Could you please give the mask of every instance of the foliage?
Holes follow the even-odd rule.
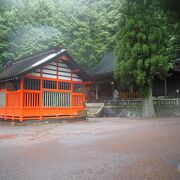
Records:
[[[77,60],[81,65],[88,69],[94,66],[101,60],[104,53],[113,51],[115,46],[116,37],[116,33],[121,30],[121,25],[123,28],[123,20],[125,24],[128,14],[123,15],[125,11],[119,7],[121,7],[121,1],[124,2],[125,0],[85,0],[37,0],[0,0],[0,67],[4,65],[7,60],[14,60],[51,47],[63,44]],[[165,36],[171,37],[169,41],[161,45],[167,45],[166,54],[170,55],[173,59],[174,50],[179,48],[180,40],[180,26],[178,12],[179,14],[178,7],[179,7],[178,0],[174,0],[169,4],[170,0],[159,0],[157,7],[161,7],[167,15],[169,23],[164,24],[165,22],[162,17],[162,13],[159,9],[149,8],[153,9],[153,13],[145,7],[145,9],[141,8],[147,12],[138,12],[140,17],[141,13],[145,16],[149,14],[149,20],[152,14],[152,21],[154,21],[155,13],[157,13],[159,19],[155,19],[155,21],[158,25],[162,24],[163,33],[169,34]],[[135,2],[139,3],[144,2],[141,0],[127,0],[125,1],[131,3]],[[140,24],[146,22],[142,17],[138,18],[137,16],[134,20],[135,22],[137,17]],[[143,31],[142,34],[135,35],[139,40],[143,39]],[[143,49],[148,55],[148,48],[145,43]],[[131,31],[129,39],[134,38],[133,32]],[[124,46],[124,50],[128,57],[128,52]],[[131,20],[128,21],[132,23],[133,17],[131,14]],[[138,44],[136,44],[136,48],[133,50],[138,50]],[[153,0],[145,0],[148,2],[153,2]],[[146,24],[143,28],[147,28]],[[156,48],[155,45],[151,48]],[[152,23],[150,26],[154,26]]]
[[[12,60],[20,58],[50,47],[63,44],[82,65],[87,68],[91,67],[97,63],[102,57],[105,52],[114,50],[114,36],[116,32],[117,20],[117,16],[114,15],[118,13],[114,7],[116,1],[108,0],[110,1],[102,0],[97,1],[69,0],[64,1],[62,0],[38,0],[40,1],[32,0],[31,1],[25,0],[7,0],[9,1],[2,0],[2,8],[0,18],[0,31],[1,33],[0,38],[1,42],[0,47],[0,61],[1,63],[8,60]]]
[[[175,20],[179,20],[180,18],[180,1],[178,0],[160,0],[161,6],[164,8],[165,12],[169,14],[169,16]]]
[[[169,56],[173,59],[180,57],[180,1],[178,0],[161,0],[160,3],[161,7],[163,8],[164,12],[165,13],[167,14],[169,27],[169,32],[172,32],[171,35],[169,47],[168,51],[171,56]]]
[[[155,75],[157,76],[164,77],[167,73],[169,69],[169,60],[167,52],[167,49],[169,42],[170,35],[166,28],[167,19],[160,8],[159,9],[155,2],[151,1],[146,2],[142,1],[131,1],[125,0],[122,5],[122,10],[121,8],[122,15],[120,21],[120,29],[117,35],[117,41],[116,48],[115,52],[117,57],[117,62],[115,71],[115,75],[121,82],[127,85],[132,89],[136,88],[140,91],[141,95],[145,97],[149,95],[149,90],[151,87],[151,83]]]

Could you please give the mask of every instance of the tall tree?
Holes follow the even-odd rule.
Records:
[[[137,87],[143,99],[143,117],[156,117],[152,98],[152,82],[155,75],[161,77],[165,76],[168,72],[169,66],[166,50],[168,40],[167,39],[166,29],[164,26],[166,23],[166,18],[163,13],[158,7],[155,1],[150,1],[146,0],[142,1],[124,0],[122,5],[121,12],[122,14],[120,20],[120,29],[117,35],[117,39],[115,53],[117,57],[117,61],[116,65],[115,74],[116,78],[123,82],[131,89]]]
[[[0,65],[0,69],[5,64],[9,57],[7,52],[8,50],[8,35],[10,31],[10,29],[7,24],[7,19],[5,15],[5,13],[8,9],[8,8],[7,4],[8,6],[9,1],[7,2],[4,1],[6,0],[2,0],[1,2],[0,0],[0,63],[1,61]]]

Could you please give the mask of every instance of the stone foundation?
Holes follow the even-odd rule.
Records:
[[[142,101],[140,100],[125,100],[127,101],[124,100],[120,101],[115,101],[117,102],[111,101],[105,102],[105,104],[103,108],[102,109],[101,116],[110,117],[142,117]],[[180,117],[180,99],[154,99],[154,105],[157,117]]]
[[[103,109],[102,116],[111,117],[141,117],[142,112],[140,107],[122,107],[116,106],[118,107],[104,107]]]

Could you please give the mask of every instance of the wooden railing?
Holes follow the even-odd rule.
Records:
[[[13,92],[5,92],[7,93],[6,97],[7,97],[6,102],[6,104],[7,102],[6,107],[10,108],[8,107],[20,107],[20,91],[15,91]]]
[[[0,107],[4,107],[6,103],[6,96],[5,92],[1,91],[3,92],[0,92]]]
[[[119,98],[122,99],[135,99],[139,98],[139,93],[137,92],[130,92],[124,91],[120,91],[119,94]]]
[[[72,97],[72,106],[75,107],[83,107],[85,104],[85,95],[81,94],[73,94]]]
[[[23,107],[39,107],[40,105],[40,93],[38,92],[24,92],[23,95]]]
[[[69,92],[61,92],[47,91],[43,91],[42,95],[43,107],[50,107],[54,108],[59,107],[71,107],[69,106],[78,107],[83,107],[84,105],[85,99],[85,95],[81,93],[72,93],[72,96],[71,96]],[[23,107],[40,107],[40,93],[39,91],[35,92],[32,92],[28,91],[23,93]],[[72,97],[72,101],[71,100]]]

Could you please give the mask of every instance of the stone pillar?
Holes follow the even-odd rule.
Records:
[[[99,88],[99,84],[96,84],[96,100],[100,99],[99,98],[99,93],[98,95]]]
[[[167,79],[165,77],[164,84],[164,96],[167,97]]]

